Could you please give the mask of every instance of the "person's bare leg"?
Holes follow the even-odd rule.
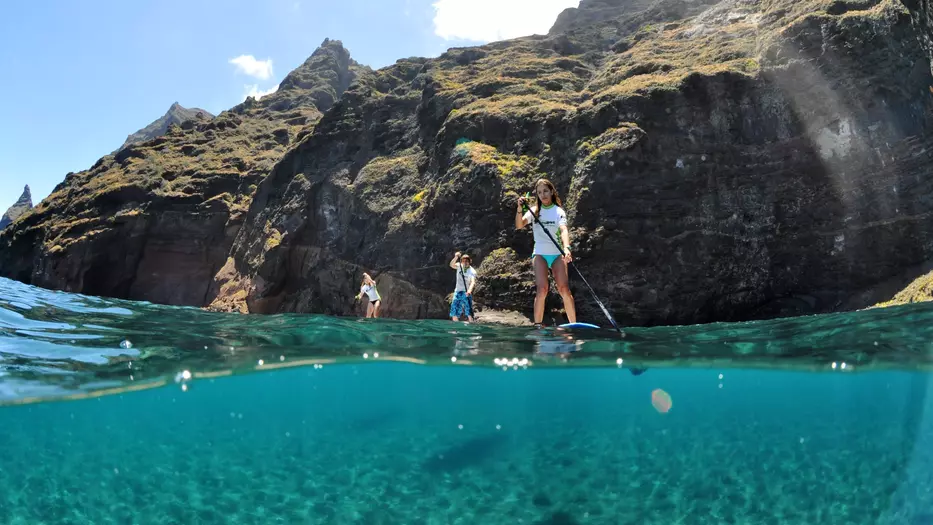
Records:
[[[564,307],[569,323],[576,323],[575,303],[569,285],[568,268],[562,257],[556,260],[552,266],[552,271],[554,276],[557,289],[562,298]]]
[[[367,302],[367,308],[366,317],[367,319],[372,317],[373,310],[373,306],[372,302]]]
[[[535,324],[541,324],[543,321],[544,309],[548,292],[549,292],[548,271],[547,263],[542,256],[535,256],[533,263],[535,275],[536,291],[536,295],[534,305],[534,320]]]
[[[376,301],[376,302],[373,306],[373,318],[378,318],[379,316],[379,310],[381,306],[381,301]]]

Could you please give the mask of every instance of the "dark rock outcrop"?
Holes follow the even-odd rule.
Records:
[[[515,192],[526,192],[537,177],[552,178],[564,196],[579,267],[624,324],[690,323],[748,319],[864,307],[882,300],[874,288],[933,258],[933,177],[933,100],[927,3],[895,0],[691,0],[585,0],[578,9],[564,13],[550,34],[449,51],[436,59],[411,58],[347,82],[354,64],[340,53],[323,52],[305,63],[324,72],[290,74],[276,95],[246,103],[211,122],[213,132],[268,122],[296,99],[330,107],[313,127],[267,136],[276,164],[233,177],[194,170],[184,182],[202,189],[180,196],[200,207],[219,191],[229,191],[240,207],[235,219],[226,214],[207,232],[184,234],[201,263],[169,279],[174,286],[196,291],[185,302],[238,311],[352,313],[361,269],[378,272],[386,316],[443,318],[454,277],[445,264],[457,248],[470,251],[482,277],[476,299],[499,310],[529,309],[534,292],[530,266],[531,234],[512,229]],[[0,273],[47,286],[157,300],[160,287],[135,285],[157,269],[171,268],[180,225],[164,221],[159,246],[148,233],[154,219],[118,229],[105,225],[116,236],[94,245],[102,212],[67,230],[70,254],[100,254],[66,259],[55,251],[56,227],[41,225],[41,212],[0,238],[10,246],[0,254]],[[152,189],[116,176],[158,157],[157,171],[171,163],[148,152],[161,143],[130,148],[66,186],[86,195],[105,172],[121,182],[90,201],[109,211],[130,200],[154,209]],[[229,167],[256,155],[187,135],[178,156],[222,156]],[[148,267],[124,250],[136,239],[155,250]],[[581,319],[602,318],[583,289],[575,289]],[[73,221],[82,208],[61,200],[48,206]],[[255,194],[221,185],[244,178],[257,184]]]
[[[132,144],[144,142],[164,135],[172,125],[182,125],[188,121],[195,121],[191,124],[191,127],[202,121],[210,120],[215,116],[203,109],[193,108],[189,109],[181,106],[175,101],[164,115],[147,126],[128,136],[125,142],[117,151],[121,150]]]
[[[30,187],[26,185],[23,192],[16,202],[6,211],[0,220],[0,230],[5,228],[24,214],[32,209],[33,205],[32,201]]]

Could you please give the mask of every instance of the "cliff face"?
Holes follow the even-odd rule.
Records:
[[[204,110],[197,108],[188,109],[181,106],[176,102],[169,109],[164,115],[147,126],[128,136],[120,150],[130,145],[144,142],[165,135],[171,126],[176,125],[181,125],[189,120],[202,121],[210,120],[214,115]]]
[[[881,300],[872,288],[933,257],[933,180],[928,176],[933,148],[933,103],[927,3],[914,0],[587,0],[561,15],[550,34],[449,51],[437,59],[407,59],[347,83],[339,54],[326,57],[322,84],[303,74],[288,75],[276,98],[331,106],[315,126],[288,131],[289,139],[249,181],[258,185],[254,195],[240,187],[229,190],[237,210],[185,223],[212,231],[185,235],[199,250],[194,267],[165,282],[146,276],[177,267],[180,249],[160,248],[152,258],[125,251],[135,226],[106,227],[120,236],[94,241],[101,215],[66,231],[67,246],[55,241],[58,230],[34,219],[1,236],[26,263],[0,258],[2,273],[47,286],[158,300],[163,289],[185,289],[187,303],[241,311],[351,313],[361,269],[378,272],[386,316],[443,318],[454,275],[444,265],[456,249],[471,252],[482,276],[477,299],[491,307],[528,310],[534,293],[530,266],[531,234],[512,229],[515,192],[525,192],[540,175],[554,180],[565,199],[579,267],[624,324],[652,324],[734,320],[861,307]],[[154,227],[166,244],[177,246],[180,230],[164,211],[138,227],[150,247]],[[583,319],[602,318],[583,289],[575,290]],[[239,119],[238,129],[260,109],[244,106],[211,122]],[[70,220],[80,208],[62,201],[43,203],[45,213],[64,212]],[[187,181],[200,189],[220,178],[199,167]],[[107,254],[71,264],[62,252]],[[82,180],[65,183],[86,193],[96,173],[93,169]],[[248,121],[267,124],[275,101],[258,103],[267,114]],[[153,210],[152,189],[136,198]],[[192,206],[204,206],[208,192],[199,189]],[[229,150],[226,163],[252,156]],[[128,280],[124,288],[110,282],[117,274]],[[161,156],[155,171],[170,164]],[[347,87],[341,98],[328,93]]]
[[[307,139],[287,154],[260,187],[226,269],[210,293],[224,306],[238,296],[243,308],[261,312],[325,310],[337,314],[354,289],[347,281],[318,275],[353,264],[380,269],[440,295],[451,288],[449,269],[416,270],[445,262],[456,248],[471,251],[484,278],[478,299],[497,307],[527,309],[531,302],[530,234],[511,230],[514,192],[527,190],[536,177],[547,174],[565,194],[580,267],[624,322],[640,324],[700,322],[826,311],[872,304],[871,286],[933,255],[933,232],[929,227],[933,182],[927,177],[932,125],[929,56],[917,45],[924,35],[901,2],[747,1],[588,2],[561,17],[551,35],[454,50],[435,60],[403,60],[352,88]],[[580,289],[577,298],[586,319],[601,317]],[[427,313],[443,317],[443,303]]]
[[[0,236],[0,274],[48,288],[182,305],[202,305],[213,276],[223,264],[258,184],[294,142],[311,132],[322,113],[302,95],[309,90],[297,87],[283,90],[256,101],[252,98],[213,119],[192,119],[168,127],[164,135],[122,149],[114,155],[105,156],[87,171],[69,174],[28,218]],[[327,41],[314,55],[340,57],[332,61],[301,66],[307,75],[353,77],[367,69],[342,59],[348,54],[339,41]]]
[[[30,188],[26,185],[23,192],[19,198],[4,214],[0,219],[0,230],[2,230],[15,221],[33,207]]]

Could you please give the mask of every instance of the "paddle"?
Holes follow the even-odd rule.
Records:
[[[606,307],[602,303],[593,289],[582,274],[573,261],[570,264],[584,283],[594,299],[612,325],[619,333],[622,338],[626,335],[618,325]],[[534,219],[534,222],[539,225],[547,236],[558,249],[562,257],[565,256],[564,250],[547,229],[539,221],[538,216],[524,201],[522,204],[523,209],[530,211]],[[530,196],[526,195],[526,198]]]

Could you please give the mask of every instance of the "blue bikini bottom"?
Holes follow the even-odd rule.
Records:
[[[547,264],[549,269],[553,266],[551,265],[562,255],[546,255],[536,254],[532,256],[532,260],[536,255],[540,255],[545,260]]]

